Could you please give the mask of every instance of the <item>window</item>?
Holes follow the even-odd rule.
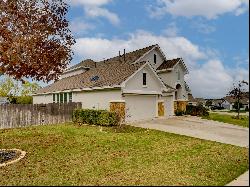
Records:
[[[56,101],[56,98],[55,100],[56,95],[54,93],[53,95],[53,103],[57,102]]]
[[[146,78],[147,74],[145,73],[143,73],[143,86],[146,86],[147,84],[147,82]]]
[[[180,70],[178,70],[178,80],[180,80]]]
[[[155,59],[157,58],[155,53],[154,56],[154,63],[155,65],[157,60]]]
[[[69,93],[69,102],[72,102],[72,93]]]
[[[63,93],[60,93],[60,103],[63,103]]]
[[[67,103],[67,93],[64,93],[64,103]]]
[[[94,76],[89,80],[91,81],[95,81],[99,80],[99,76]]]
[[[60,100],[59,99],[59,92],[57,95],[57,102],[58,104]]]

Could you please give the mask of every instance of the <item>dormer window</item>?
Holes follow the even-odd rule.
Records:
[[[143,73],[143,86],[146,86],[147,84],[147,73]]]
[[[154,63],[155,65],[157,61],[157,57],[155,53],[154,55]]]

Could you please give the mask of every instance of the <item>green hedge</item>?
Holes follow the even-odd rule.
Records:
[[[81,124],[97,125],[104,126],[114,126],[118,125],[119,122],[119,118],[117,114],[113,112],[110,112],[106,110],[100,110],[82,109],[75,109],[73,113],[73,122]]]
[[[186,114],[194,116],[209,116],[209,113],[207,108],[206,108],[201,105],[195,106],[191,105],[187,105],[186,108]]]

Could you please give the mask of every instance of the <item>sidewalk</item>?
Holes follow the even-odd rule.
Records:
[[[243,174],[225,186],[249,186],[249,170]]]

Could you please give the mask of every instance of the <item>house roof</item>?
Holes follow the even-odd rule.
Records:
[[[247,94],[243,94],[243,98],[241,99],[240,100],[241,103],[244,104],[248,104],[249,102],[249,96],[248,98]],[[230,96],[227,96],[223,98],[225,100],[229,102],[230,104],[235,103],[236,99],[234,97]]]
[[[197,101],[193,96],[192,94],[188,94],[188,101],[191,102],[197,102]]]
[[[79,89],[88,88],[99,87],[110,86],[110,87],[119,85],[123,82],[135,72],[143,65],[147,62],[142,62],[131,64],[138,59],[145,53],[152,49],[156,45],[153,45],[148,47],[131,52],[125,54],[125,62],[123,54],[121,57],[118,56],[98,62],[96,64],[96,68],[91,68],[87,71],[81,74],[61,79],[52,84],[41,89],[36,92],[36,94],[39,94],[55,92],[67,90]],[[84,61],[74,67],[74,68],[84,66]],[[91,63],[93,62],[87,61]]]
[[[179,62],[180,58],[175,58],[177,59],[168,60],[164,61],[157,69],[158,70],[160,70],[172,68]]]
[[[66,72],[69,71],[80,68],[81,67],[87,67],[91,68],[95,67],[95,63],[97,63],[91,59],[87,59],[83,61],[67,69]]]

